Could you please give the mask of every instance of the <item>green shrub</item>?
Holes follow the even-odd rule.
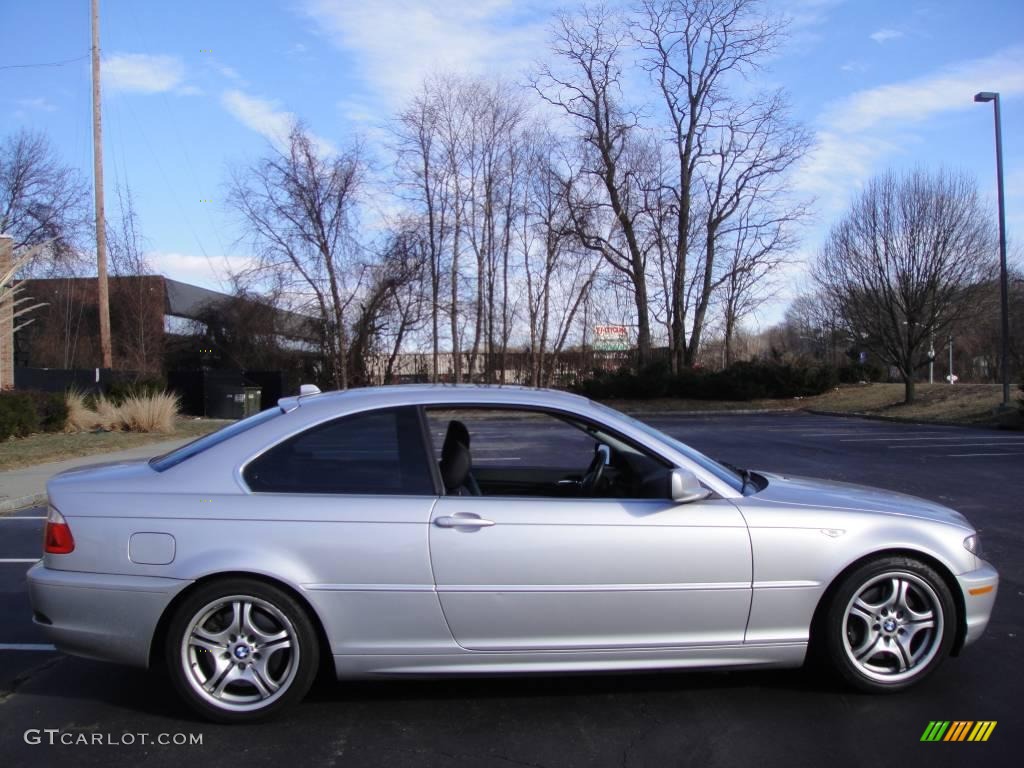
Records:
[[[44,432],[59,432],[63,430],[68,418],[68,407],[65,397],[62,393],[54,393],[38,391],[26,391],[25,394],[32,400],[37,414],[39,429]]]
[[[36,432],[58,432],[64,429],[68,416],[68,408],[63,394],[28,390],[29,391],[11,391],[0,393],[0,440],[5,440],[11,437],[23,437]]]
[[[868,364],[852,363],[838,367],[838,376],[841,383],[877,382],[882,380],[885,374],[884,369],[878,365]]]
[[[5,440],[11,437],[23,437],[39,430],[39,419],[32,397],[27,394],[19,392],[2,392],[0,396],[0,439]]]
[[[741,361],[719,371],[708,371],[696,368],[686,369],[673,376],[664,364],[654,364],[634,373],[625,368],[612,372],[595,371],[592,377],[580,383],[576,389],[582,394],[595,399],[649,399],[665,397],[702,400],[744,400],[800,397],[820,394],[836,386],[840,380],[839,370],[830,366],[803,366],[761,361]]]

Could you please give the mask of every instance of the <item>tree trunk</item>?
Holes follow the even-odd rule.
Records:
[[[916,394],[916,383],[913,374],[908,375],[904,374],[905,395],[904,404],[909,406],[915,402]]]

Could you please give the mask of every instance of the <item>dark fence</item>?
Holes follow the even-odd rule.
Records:
[[[139,375],[135,372],[129,371],[105,369],[61,369],[14,367],[15,388],[20,389],[29,389],[50,392],[64,392],[73,388],[86,393],[97,393],[106,392],[111,385],[128,384],[138,379]]]
[[[168,371],[167,378],[168,389],[180,397],[182,414],[223,418],[238,418],[255,408],[272,406],[280,397],[297,393],[299,384],[286,384],[285,374],[280,371],[201,370]],[[65,392],[72,388],[87,394],[106,394],[114,387],[125,387],[148,377],[132,371],[104,369],[58,369],[15,367],[15,388],[51,392]]]
[[[284,375],[281,371],[202,370],[174,370],[167,374],[168,388],[179,395],[183,414],[216,418],[239,418],[261,408],[271,407],[285,392]]]

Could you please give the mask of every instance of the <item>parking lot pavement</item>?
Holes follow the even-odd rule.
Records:
[[[341,683],[324,681],[289,718],[255,727],[219,727],[195,719],[175,700],[163,675],[62,656],[47,650],[31,624],[24,588],[25,563],[0,563],[0,715],[0,751],[4,766],[70,765],[165,766],[245,763],[247,767],[300,761],[309,765],[498,766],[775,765],[1019,765],[1019,736],[1024,730],[1019,693],[1024,687],[1024,560],[1020,522],[1024,496],[1024,438],[1001,432],[789,414],[766,416],[648,417],[653,424],[715,457],[749,468],[862,482],[922,496],[962,509],[982,532],[983,543],[1003,577],[993,619],[984,637],[918,687],[894,696],[855,695],[810,671],[713,672],[634,675]],[[987,743],[921,743],[921,734],[932,720],[994,720],[998,723]],[[38,556],[41,520],[0,521],[0,558],[29,560]],[[26,742],[28,729],[59,729],[74,740],[102,737],[104,745],[56,745]],[[203,738],[201,745],[152,744],[161,733]],[[18,513],[24,518],[40,517],[39,509]]]

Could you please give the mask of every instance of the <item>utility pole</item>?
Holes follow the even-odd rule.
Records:
[[[934,347],[934,332],[932,332],[930,338],[930,345],[928,354],[929,364],[929,384],[934,384],[934,363],[936,355]]]
[[[92,50],[93,149],[94,163],[95,219],[96,237],[98,304],[101,355],[103,368],[110,369],[112,365],[106,247],[103,175],[101,109],[99,21],[99,0],[92,0],[91,6]]]
[[[997,174],[997,196],[1000,267],[1001,324],[1001,359],[1002,403],[1001,408],[1006,409],[1010,408],[1009,336],[1008,279],[1007,265],[1003,165],[1000,100],[1000,94],[996,92],[980,92],[975,95],[974,101],[978,103],[994,102],[995,141]]]
[[[948,338],[949,352],[949,373],[948,378],[950,385],[955,384],[956,380],[953,370],[953,337],[951,333]]]

